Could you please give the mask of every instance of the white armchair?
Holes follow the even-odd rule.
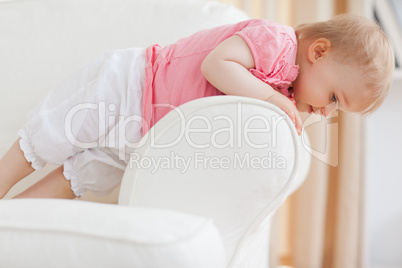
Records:
[[[124,176],[119,195],[119,205],[102,204],[91,202],[43,199],[39,200],[0,200],[0,267],[170,267],[174,268],[223,267],[268,267],[270,224],[273,213],[303,181],[308,170],[310,155],[305,151],[292,123],[283,112],[271,104],[253,99],[230,96],[220,96],[201,99],[184,104],[161,119],[142,140],[140,148],[133,154]],[[1,94],[1,112],[14,111],[14,120],[1,117],[2,128],[1,153],[7,149],[6,141],[15,139],[16,132],[27,110],[12,108],[16,105],[26,105],[28,110],[36,104],[48,89],[67,74],[107,50],[137,46],[145,46],[155,43],[166,44],[200,29],[247,19],[246,15],[233,7],[213,2],[189,0],[118,0],[39,0],[0,3],[0,51]]]

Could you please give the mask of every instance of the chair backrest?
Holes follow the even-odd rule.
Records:
[[[170,112],[163,118],[145,135],[132,156],[124,176],[120,191],[119,204],[144,207],[170,209],[194,214],[213,219],[221,233],[228,260],[229,267],[268,267],[269,231],[270,218],[274,212],[305,177],[310,158],[302,148],[300,140],[291,121],[281,110],[269,103],[253,99],[233,96],[215,96],[189,102]]]
[[[0,3],[0,105],[0,123],[1,127],[0,144],[0,156],[4,154],[17,137],[17,132],[25,120],[25,115],[43,99],[46,93],[72,73],[109,50],[133,47],[144,47],[156,43],[164,45],[202,29],[248,19],[245,13],[231,6],[215,2],[199,0],[40,0],[13,0]]]
[[[1,114],[11,114],[0,118],[2,129],[12,129],[12,139],[25,118],[25,114],[37,104],[52,87],[58,84],[69,75],[107,51],[132,47],[144,47],[156,43],[165,45],[199,30],[227,23],[234,23],[248,18],[245,13],[231,6],[214,2],[199,0],[41,0],[24,1],[17,0],[13,1],[0,2],[0,71],[1,75],[0,84],[0,110]],[[2,130],[1,140],[8,139]]]

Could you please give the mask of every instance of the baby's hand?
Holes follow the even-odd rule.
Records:
[[[283,95],[277,92],[276,92],[271,96],[269,98],[265,100],[277,106],[285,112],[290,118],[295,125],[297,131],[300,136],[302,129],[302,122],[298,111],[295,106],[293,102]]]

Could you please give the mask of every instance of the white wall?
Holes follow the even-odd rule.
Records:
[[[379,110],[369,117],[365,119],[365,137],[364,166],[365,198],[364,203],[365,209],[364,213],[365,231],[365,244],[366,268],[386,268],[402,268],[402,70],[398,70],[395,75],[394,82],[387,98],[382,106]]]

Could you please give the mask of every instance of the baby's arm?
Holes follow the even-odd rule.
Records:
[[[234,36],[225,40],[209,53],[201,65],[201,70],[206,79],[214,86],[226,95],[233,95],[249,97],[267,101],[273,103],[287,113],[291,120],[295,123],[297,131],[300,135],[302,123],[298,112],[294,104],[288,98],[274,90],[272,87],[252,75],[248,70],[255,67],[254,58],[246,42],[240,36]]]

